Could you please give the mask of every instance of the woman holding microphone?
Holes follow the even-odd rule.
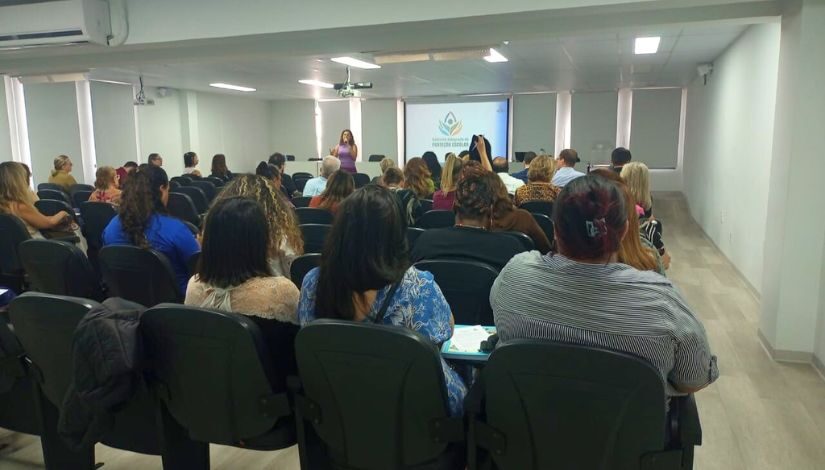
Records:
[[[331,155],[335,156],[341,161],[341,165],[340,169],[352,174],[356,173],[355,161],[358,154],[358,148],[354,140],[353,134],[349,129],[345,129],[341,134],[338,145],[330,150]]]

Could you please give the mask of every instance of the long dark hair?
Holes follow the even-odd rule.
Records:
[[[404,220],[393,192],[377,185],[367,185],[354,193],[341,204],[323,249],[316,295],[316,317],[323,318],[354,319],[356,314],[352,294],[381,288],[400,281],[410,266]]]
[[[263,161],[258,164],[255,174],[258,176],[261,176],[271,181],[277,179],[281,179],[281,172],[278,166],[271,163],[263,162]]]
[[[350,173],[342,170],[338,170],[331,175],[327,183],[326,187],[321,196],[322,201],[318,208],[331,209],[334,205],[338,204],[354,192],[354,179]]]
[[[190,168],[194,166],[194,161],[196,154],[195,152],[190,151],[188,152],[187,152],[183,155],[185,167]]]
[[[212,175],[221,177],[225,177],[229,172],[226,162],[226,158],[224,154],[215,154],[212,160],[211,171]]]
[[[119,213],[123,230],[133,245],[146,249],[150,246],[145,236],[145,231],[153,215],[157,213],[166,214],[167,210],[162,200],[162,193],[161,188],[167,187],[169,183],[167,173],[160,167],[149,165],[128,178],[122,192]]]
[[[273,276],[268,261],[268,253],[270,232],[268,222],[263,209],[259,203],[249,198],[239,197],[230,197],[216,202],[209,211],[204,226],[202,249],[196,270],[200,281],[218,287],[224,288],[241,284],[253,277]]]
[[[423,152],[422,158],[426,164],[431,174],[431,177],[434,182],[440,182],[442,173],[442,167],[438,160],[437,156],[434,152],[430,151]]]
[[[354,145],[355,144],[353,132],[349,129],[344,129],[341,134],[340,138],[339,139],[339,145],[346,143],[350,145]],[[350,136],[350,138],[348,141],[344,141],[344,133],[348,132]]]

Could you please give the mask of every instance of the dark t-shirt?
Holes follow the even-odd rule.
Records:
[[[512,257],[521,252],[525,251],[523,244],[514,237],[507,235],[470,227],[450,227],[439,229],[431,229],[426,231],[418,238],[412,251],[412,258],[413,262],[432,259],[448,259],[474,261],[485,263],[500,271]]]
[[[282,190],[287,197],[291,200],[294,194],[297,190],[297,188],[291,176],[291,175],[283,173],[281,178]]]

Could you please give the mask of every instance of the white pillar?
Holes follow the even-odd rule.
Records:
[[[562,150],[570,147],[571,133],[572,95],[570,91],[561,91],[557,93],[556,108],[555,150],[554,155],[558,155]]]
[[[86,80],[75,82],[76,92],[76,103],[80,136],[81,156],[84,180],[88,184],[94,183],[97,166],[95,147],[93,116],[91,100],[90,82]]]
[[[632,90],[628,88],[623,88],[618,90],[617,117],[616,147],[630,148],[632,110]]]
[[[406,156],[405,155],[406,150],[405,147],[405,101],[398,99],[396,108],[397,118],[397,165],[399,168],[403,168]]]
[[[12,155],[12,160],[25,164],[32,168],[30,149],[28,137],[28,132],[24,93],[22,83],[16,78],[4,76],[4,80],[10,139]]]
[[[351,98],[349,101],[349,127],[354,137],[355,143],[358,148],[358,155],[355,161],[367,161],[362,157],[366,154],[362,146],[362,101],[358,98]]]

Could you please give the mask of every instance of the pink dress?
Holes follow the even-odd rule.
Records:
[[[455,191],[451,191],[445,194],[442,190],[439,190],[434,193],[433,198],[433,203],[432,210],[453,210],[453,206],[455,201],[456,193]]]
[[[351,153],[351,149],[349,145],[345,144],[340,144],[338,147],[338,151],[337,155],[341,163],[340,169],[346,171],[350,173],[356,173],[355,160]]]

